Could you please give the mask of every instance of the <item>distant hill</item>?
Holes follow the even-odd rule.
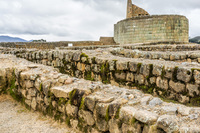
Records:
[[[26,42],[28,41],[17,37],[3,36],[0,36],[0,42]]]
[[[200,36],[199,36],[189,39],[190,42],[195,43],[199,43],[200,45]]]

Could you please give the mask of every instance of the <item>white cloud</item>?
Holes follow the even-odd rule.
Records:
[[[33,39],[38,39],[43,38],[49,41],[70,40],[98,40],[100,36],[113,36],[113,32],[114,24],[118,21],[125,18],[126,14],[126,0],[1,0],[0,3],[0,34],[4,34],[16,36],[23,37],[28,40]],[[135,4],[142,7],[146,10],[151,14],[181,14],[186,16],[190,21],[190,36],[200,35],[200,18],[198,17],[200,13],[200,4],[199,0],[175,0],[177,1],[169,0],[165,1],[155,0],[134,0]]]

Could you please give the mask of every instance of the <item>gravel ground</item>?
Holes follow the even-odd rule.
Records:
[[[56,122],[52,119],[44,116],[38,112],[29,111],[19,103],[15,101],[9,96],[5,95],[1,95],[0,98],[0,133],[76,133],[70,129],[65,125],[57,122]]]

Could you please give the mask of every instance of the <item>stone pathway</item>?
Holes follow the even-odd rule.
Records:
[[[19,103],[13,100],[10,96],[2,95],[0,97],[0,133],[76,133],[71,129],[67,128],[65,124],[59,124],[59,123],[52,120],[53,119],[48,118],[37,112],[30,111],[28,110],[23,106]]]

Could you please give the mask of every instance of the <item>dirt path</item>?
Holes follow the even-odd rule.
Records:
[[[10,98],[10,96],[5,95],[1,95],[0,98],[0,133],[75,133],[75,132],[68,128],[64,124],[60,124],[54,121],[50,118],[48,118],[42,115],[38,112],[29,111],[19,103],[18,103]]]

